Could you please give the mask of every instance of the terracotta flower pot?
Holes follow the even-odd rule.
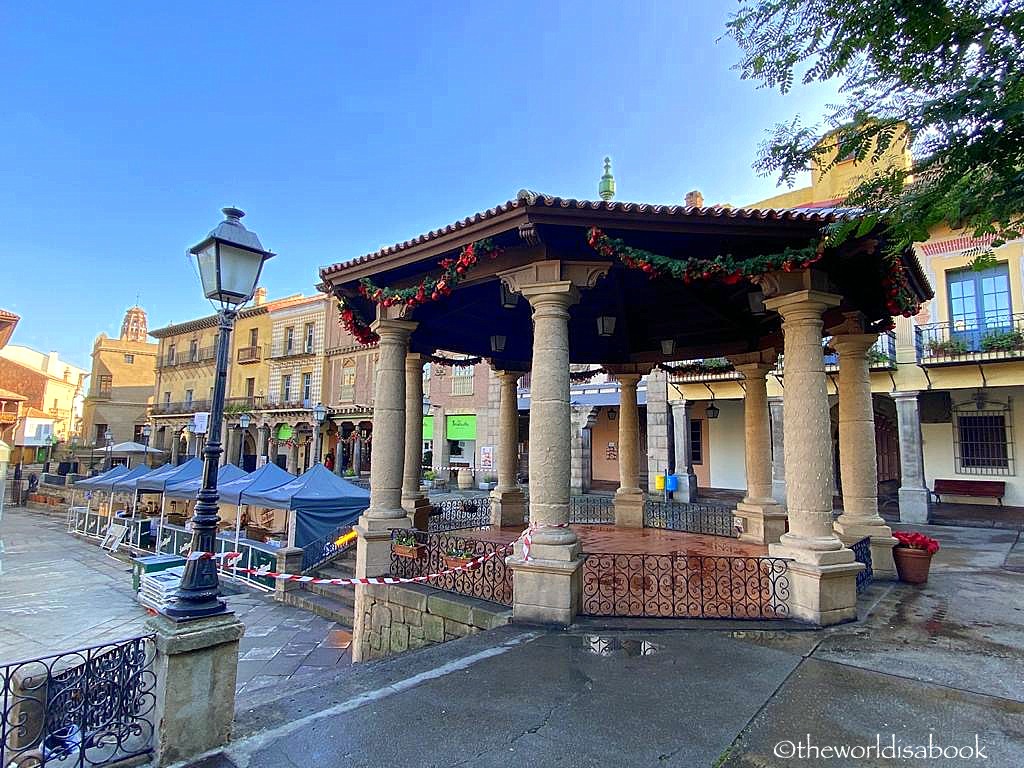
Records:
[[[927,582],[928,578],[932,554],[924,550],[900,546],[893,548],[894,559],[899,579],[904,582],[914,584],[923,584]]]
[[[424,554],[426,549],[425,545],[404,545],[395,543],[392,547],[394,554],[399,557],[409,559],[420,559]]]
[[[462,568],[470,563],[475,559],[472,557],[458,557],[446,555],[443,558],[446,569],[450,569]]]

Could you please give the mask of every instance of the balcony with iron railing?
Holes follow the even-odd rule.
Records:
[[[294,345],[290,346],[284,345],[274,346],[270,357],[273,359],[292,358],[315,355],[316,351],[314,345],[308,344],[306,345]]]
[[[211,411],[211,402],[208,400],[188,400],[190,401],[167,402],[157,403],[152,406],[152,414],[156,416],[163,415],[188,414],[199,412]]]
[[[236,355],[237,363],[242,364],[251,364],[261,362],[265,354],[265,347],[258,345],[253,346],[248,346],[239,348]]]
[[[216,347],[204,347],[179,353],[175,355],[166,354],[157,358],[157,368],[163,368],[176,367],[180,366],[205,364],[215,361],[216,357]]]
[[[253,396],[233,397],[225,398],[225,405],[224,409],[226,414],[242,413],[255,410],[259,410],[265,407],[266,398],[262,395],[251,395]]]
[[[977,322],[945,322],[920,325],[915,327],[915,342],[920,365],[931,366],[1024,359],[1024,313],[1011,315],[1005,314]]]

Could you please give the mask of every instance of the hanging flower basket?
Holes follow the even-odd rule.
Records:
[[[898,542],[893,551],[894,560],[899,578],[903,582],[913,584],[922,584],[927,583],[932,556],[940,549],[938,541],[919,532],[898,532],[893,533]]]

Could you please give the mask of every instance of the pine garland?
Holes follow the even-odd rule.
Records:
[[[453,288],[463,281],[483,257],[494,259],[503,251],[487,238],[464,246],[458,257],[441,259],[438,264],[442,271],[440,275],[424,277],[417,285],[401,289],[378,286],[367,278],[360,280],[360,293],[365,297],[385,307],[402,304],[410,308],[449,296]]]
[[[339,325],[354,337],[359,344],[366,346],[379,342],[379,336],[369,328],[366,324],[362,322],[354,308],[348,305],[347,301],[343,298],[338,302],[339,316]]]
[[[483,362],[483,357],[452,358],[436,355],[431,355],[427,357],[431,363],[445,367],[473,367]]]
[[[727,360],[720,358],[705,359],[681,364],[658,363],[656,367],[672,375],[708,375],[728,373],[735,370],[733,364]]]

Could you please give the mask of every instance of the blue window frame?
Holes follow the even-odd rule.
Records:
[[[983,336],[993,331],[1009,330],[1012,326],[1012,312],[1008,264],[999,264],[993,267],[978,271],[967,269],[947,273],[951,337],[963,342],[970,351],[980,351]]]

